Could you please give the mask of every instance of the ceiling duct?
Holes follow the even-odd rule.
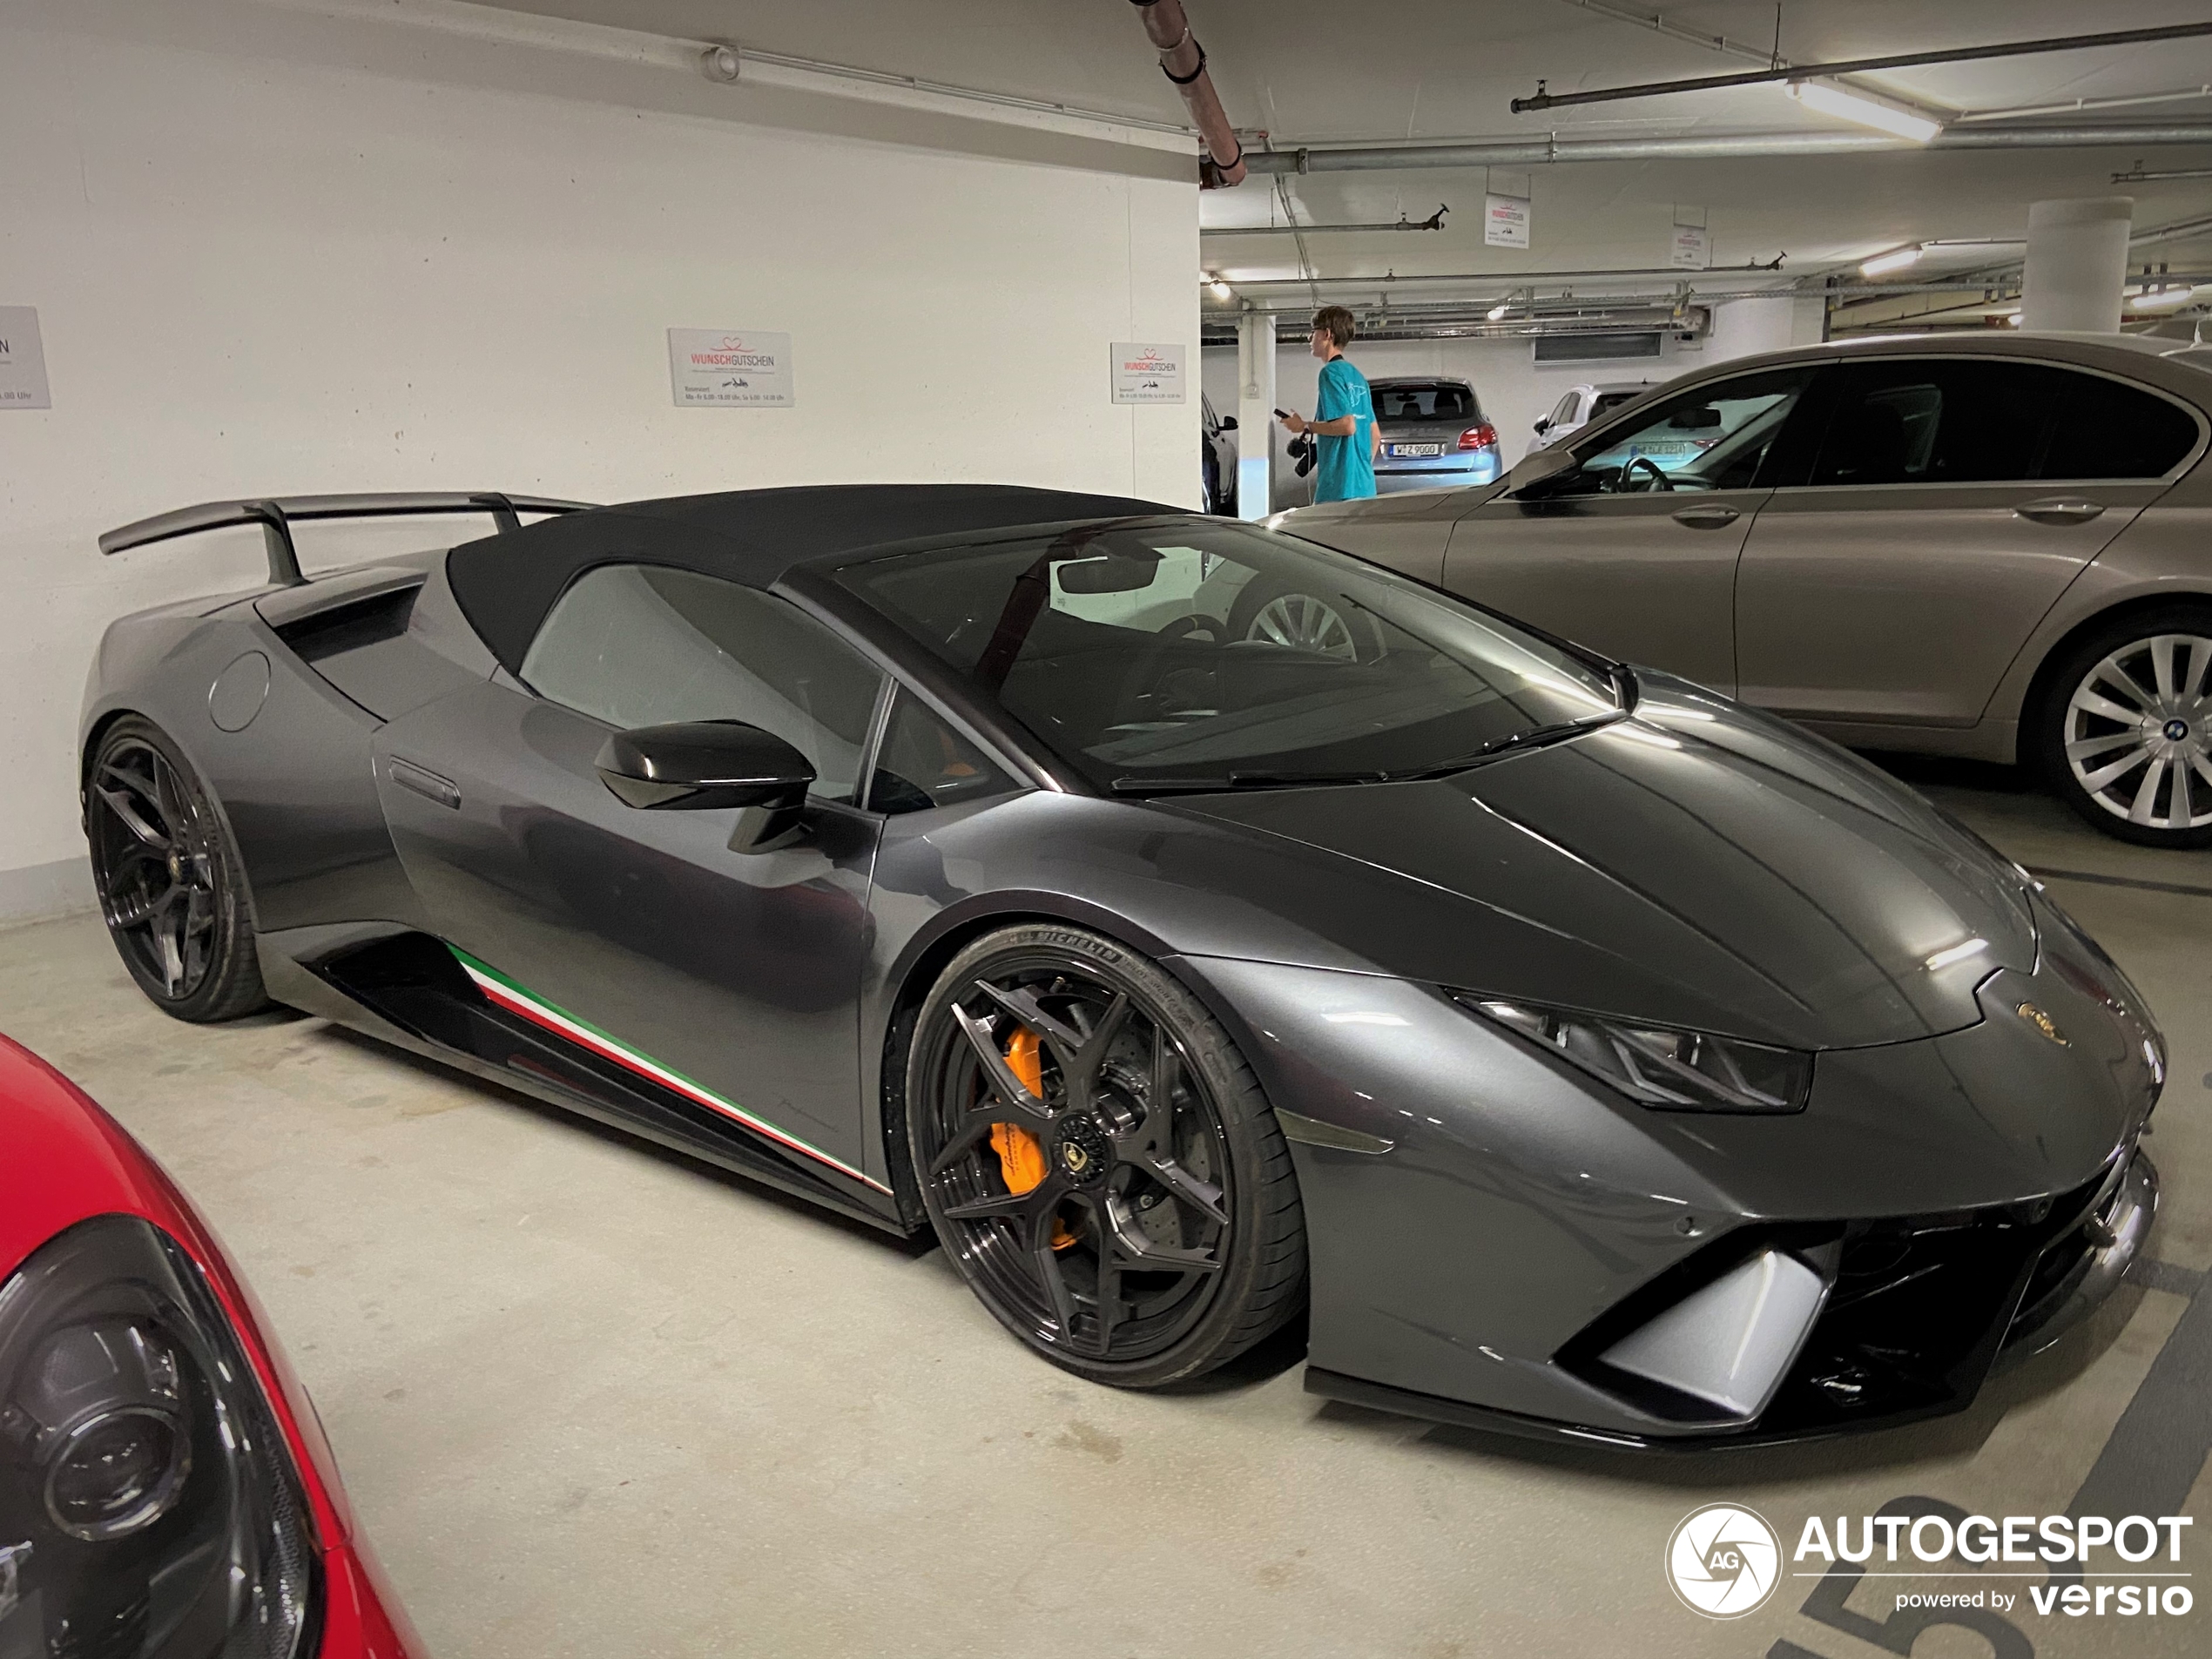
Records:
[[[1247,174],[1243,146],[1228,119],[1208,71],[1206,54],[1193,33],[1180,0],[1130,0],[1139,9],[1148,37],[1158,50],[1161,70],[1176,86],[1202,138],[1201,188],[1229,187],[1242,183]]]

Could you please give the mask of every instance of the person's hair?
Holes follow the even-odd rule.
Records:
[[[1339,350],[1348,345],[1355,336],[1355,325],[1352,314],[1346,307],[1340,306],[1324,307],[1315,314],[1312,323],[1313,331],[1325,331]]]

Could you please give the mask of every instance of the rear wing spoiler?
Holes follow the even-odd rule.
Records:
[[[496,492],[472,493],[392,493],[317,496],[206,502],[152,516],[104,533],[98,540],[102,554],[110,555],[155,543],[222,528],[259,523],[265,535],[271,584],[290,588],[306,583],[289,526],[294,521],[453,514],[489,515],[502,535],[521,529],[521,513],[562,514],[588,509],[592,503]]]

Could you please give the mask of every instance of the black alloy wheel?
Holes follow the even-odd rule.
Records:
[[[2184,601],[2138,613],[2087,634],[2051,666],[2030,735],[2052,787],[2091,824],[2118,839],[2182,849],[2212,845],[2212,606]]]
[[[87,770],[84,792],[85,825],[103,917],[126,968],[146,995],[165,1012],[190,1022],[208,1022],[235,1017],[266,1006],[239,863],[224,826],[196,776],[166,735],[145,720],[131,716],[108,728]]]
[[[1069,1370],[1117,1386],[1155,1386],[1211,1371],[1281,1326],[1304,1305],[1305,1258],[1301,1211],[1287,1148],[1251,1070],[1202,1005],[1157,965],[1096,934],[1061,926],[1033,925],[1007,928],[974,943],[948,966],[921,1011],[907,1063],[907,1111],[911,1152],[927,1213],[947,1252],[989,1311],[1031,1347]]]

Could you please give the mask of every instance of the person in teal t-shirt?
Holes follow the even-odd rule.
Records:
[[[1314,500],[1318,502],[1372,497],[1376,492],[1372,462],[1378,440],[1368,382],[1343,354],[1354,334],[1353,317],[1345,307],[1325,307],[1315,314],[1311,337],[1311,354],[1322,361],[1315,417],[1310,421],[1293,411],[1284,415],[1285,424],[1292,433],[1311,434],[1318,451]]]

